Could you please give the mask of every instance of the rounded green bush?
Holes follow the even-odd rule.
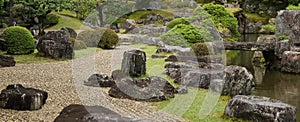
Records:
[[[7,53],[10,54],[18,54],[16,55],[23,54],[28,54],[33,53],[35,48],[34,39],[29,30],[23,27],[17,26],[13,26],[5,29],[3,33],[3,36],[5,40],[5,45],[7,49]]]
[[[189,22],[183,18],[177,18],[171,21],[167,24],[167,28],[170,29],[174,28],[176,25],[181,24],[189,25]]]
[[[44,24],[48,26],[52,26],[57,24],[59,21],[59,19],[60,17],[54,14],[50,13],[51,14],[47,14]]]
[[[208,44],[202,43],[196,43],[192,45],[192,48],[196,56],[204,56],[209,55],[209,49],[207,45]]]
[[[116,32],[111,29],[107,28],[105,28],[104,31],[103,35],[102,35],[100,40],[98,44],[98,47],[105,49],[109,49],[116,48],[114,47],[118,44],[119,40],[119,37]],[[102,29],[104,28],[98,28],[101,30],[95,29],[98,31],[103,32]]]
[[[73,49],[76,50],[87,49],[87,46],[83,41],[79,40],[75,40],[74,43]]]

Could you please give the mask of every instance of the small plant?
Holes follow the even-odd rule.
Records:
[[[286,35],[276,35],[276,36],[279,41],[284,40],[290,40],[290,37]]]
[[[110,29],[106,28],[107,29],[99,28],[97,29],[96,30],[96,31],[100,31],[100,32],[104,31],[103,35],[102,35],[100,40],[98,44],[98,47],[105,49],[107,49],[116,48],[114,47],[118,44],[119,40],[119,37],[116,32]]]
[[[263,25],[260,27],[268,32],[275,33],[276,29],[276,25],[266,24],[268,25]]]
[[[208,44],[202,43],[196,43],[192,45],[192,48],[196,56],[204,56],[209,55],[209,49],[207,45]]]
[[[298,6],[292,5],[290,5],[285,9],[290,10],[300,10],[300,4],[299,2]]]
[[[25,54],[29,54],[33,53],[35,48],[34,39],[29,30],[23,27],[17,26],[13,26],[5,29],[3,33],[3,36],[6,41],[5,40],[5,45],[7,49],[7,53],[10,54],[18,54],[16,55]]]
[[[174,28],[176,25],[181,24],[189,25],[190,23],[186,20],[183,18],[178,18],[176,19],[175,19],[171,21],[167,24],[167,28],[170,29]]]

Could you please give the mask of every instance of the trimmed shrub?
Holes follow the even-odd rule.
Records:
[[[170,29],[174,28],[176,25],[181,24],[189,25],[190,23],[186,20],[183,18],[177,18],[171,21],[167,24],[167,28]]]
[[[52,26],[57,24],[59,21],[59,19],[60,17],[52,13],[48,14],[47,15],[45,21],[44,19],[44,24],[48,26]]]
[[[87,49],[87,47],[85,43],[83,41],[79,40],[75,40],[73,47],[74,51],[75,50]]]
[[[101,37],[99,44],[98,42],[98,47],[105,49],[109,49],[116,48],[114,47],[118,44],[119,40],[119,37],[116,32],[111,29],[107,28],[103,30],[105,31]],[[103,32],[102,29],[103,28],[99,28],[95,30],[98,31]],[[99,29],[101,30],[98,30]]]
[[[17,26],[13,26],[5,29],[3,33],[3,36],[6,41],[5,45],[7,49],[7,53],[10,54],[18,54],[16,55],[23,54],[28,54],[33,53],[35,48],[34,39],[29,30],[23,27]]]
[[[202,43],[196,43],[192,45],[192,48],[196,56],[204,56],[209,55],[209,49],[207,45],[208,44]]]
[[[236,18],[228,12],[226,10],[224,6],[223,5],[219,5],[211,4],[212,3],[203,5],[203,9],[208,12],[211,16],[212,19],[215,24],[215,25],[218,29],[219,30],[223,30],[225,28],[229,29],[233,35],[234,37],[240,36],[239,32],[238,31],[238,22]]]

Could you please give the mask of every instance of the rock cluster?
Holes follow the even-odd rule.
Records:
[[[103,74],[94,74],[90,76],[86,82],[84,82],[84,85],[88,86],[101,87],[110,87],[114,85],[115,83],[115,81],[107,75]]]

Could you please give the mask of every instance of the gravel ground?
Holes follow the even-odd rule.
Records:
[[[124,49],[129,49],[122,46],[115,50],[105,50],[97,53],[93,56],[81,58],[70,61],[64,61],[49,63],[23,64],[18,64],[14,67],[4,68],[0,68],[0,89],[5,89],[6,86],[10,84],[21,84],[26,87],[31,87],[43,90],[48,92],[49,96],[46,103],[41,110],[33,111],[19,111],[4,109],[0,109],[0,121],[10,122],[11,121],[17,122],[18,121],[53,121],[59,114],[63,108],[71,104],[96,105],[101,105],[119,113],[124,116],[138,118],[146,120],[155,121],[180,122],[184,120],[179,117],[165,113],[165,112],[157,110],[156,108],[145,102],[139,102],[126,99],[117,99],[109,97],[107,93],[110,88],[88,87],[83,85],[83,81],[90,75],[96,72],[110,74],[113,69],[118,69],[120,66],[121,59]]]

